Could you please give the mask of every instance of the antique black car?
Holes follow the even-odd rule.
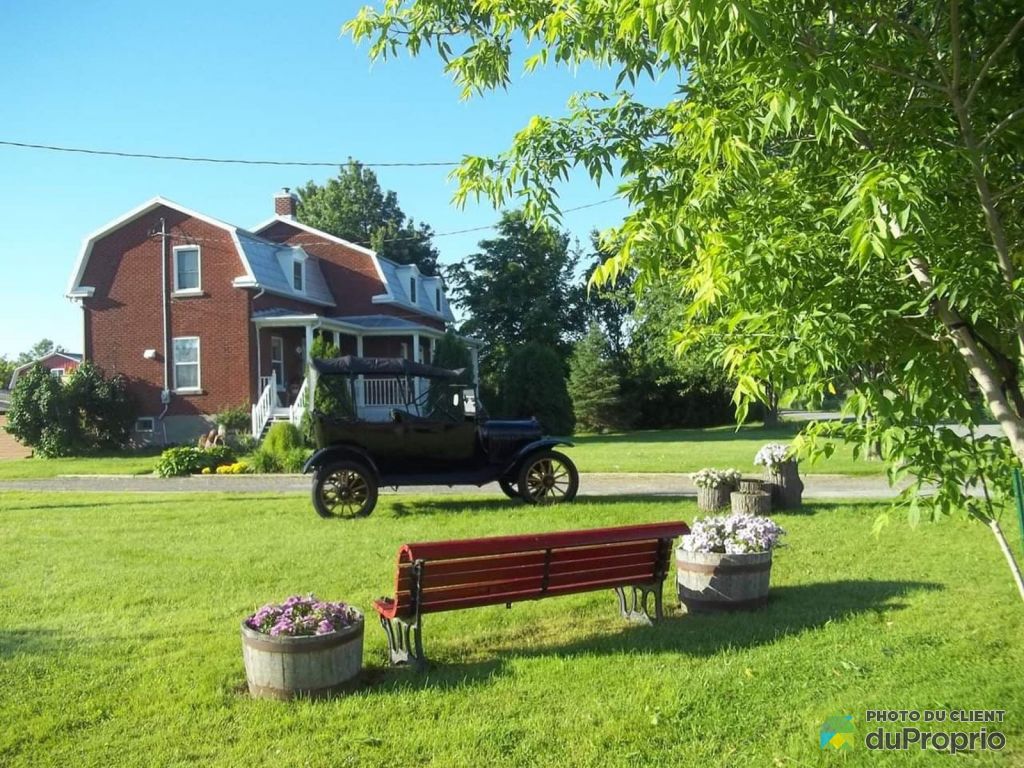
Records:
[[[578,491],[579,475],[571,459],[551,448],[571,442],[544,436],[537,420],[489,420],[461,370],[450,370],[398,358],[345,357],[312,361],[317,374],[317,391],[324,387],[327,394],[314,398],[313,425],[317,449],[303,471],[313,473],[312,500],[317,513],[326,518],[366,516],[373,511],[380,486],[441,485],[483,485],[497,480],[505,495],[539,505],[573,500]],[[405,396],[405,407],[391,409],[384,421],[360,417],[358,393],[370,382],[392,381]]]

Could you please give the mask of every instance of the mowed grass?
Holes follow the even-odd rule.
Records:
[[[958,522],[912,529],[893,523],[878,540],[869,533],[879,506],[815,503],[798,514],[780,514],[790,545],[776,554],[771,604],[760,613],[682,616],[675,607],[658,627],[629,626],[618,617],[611,591],[426,617],[424,646],[434,665],[426,672],[385,668],[383,634],[371,616],[366,622],[364,684],[355,694],[329,702],[264,702],[245,696],[238,622],[262,602],[307,590],[369,609],[371,599],[391,590],[396,549],[401,542],[685,519],[695,516],[693,503],[673,500],[584,499],[554,510],[474,498],[388,497],[367,520],[318,520],[305,499],[293,496],[194,496],[11,493],[0,495],[0,534],[5,562],[0,572],[0,766],[253,766],[631,766],[1018,765],[1024,756],[1023,613],[1001,557],[984,527]],[[852,714],[862,734],[866,708],[995,708],[1007,710],[1005,752],[964,757],[930,754],[868,754],[861,743],[844,755],[822,755],[817,744],[819,725],[833,714]],[[666,585],[666,606],[674,605],[671,582]]]
[[[758,425],[746,425],[737,431],[734,426],[707,429],[642,431],[601,435],[580,435],[572,437],[575,447],[567,450],[583,473],[627,472],[644,473],[693,472],[708,466],[723,468],[731,466],[749,474],[759,474],[760,468],[753,466],[753,459],[760,447],[769,442],[789,442],[796,436],[800,425],[792,424],[768,430]],[[106,457],[47,459],[36,458],[0,460],[0,480],[51,478],[66,474],[139,475],[152,473],[157,456],[151,453]],[[882,462],[853,458],[852,449],[840,446],[832,457],[814,464],[802,464],[801,471],[806,474],[878,475],[883,472]]]
[[[797,435],[802,425],[795,423],[767,429],[760,425],[745,425],[738,430],[733,426],[702,429],[658,430],[593,435],[578,435],[571,438],[576,447],[567,450],[582,472],[689,473],[705,467],[725,468],[731,466],[746,474],[757,475],[762,470],[752,463],[758,450],[767,443],[775,442],[788,443]],[[812,464],[801,464],[802,474],[881,475],[884,470],[881,460],[854,459],[852,447],[840,445],[831,457]]]
[[[131,453],[117,456],[78,457],[47,459],[37,457],[0,460],[0,480],[53,478],[62,475],[76,474],[87,475],[91,474],[106,475],[143,475],[152,473],[158,456],[156,453]]]

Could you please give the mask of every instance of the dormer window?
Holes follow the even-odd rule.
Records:
[[[417,303],[417,282],[415,277],[410,277],[410,302],[414,304]]]
[[[435,290],[435,300],[436,310],[441,313],[441,291],[439,288]]]
[[[178,246],[173,249],[174,263],[174,293],[181,295],[197,294],[201,293],[200,250],[198,246],[191,245],[187,246]]]
[[[304,291],[304,260],[298,259],[293,261],[292,279],[294,291],[302,293]]]

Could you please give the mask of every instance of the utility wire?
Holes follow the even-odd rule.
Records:
[[[60,146],[0,140],[0,145],[19,148],[81,154],[141,159],[203,163],[267,166],[330,167],[340,167],[347,164],[348,160],[343,162],[271,160],[261,160],[178,155],[169,155]],[[358,162],[363,167],[453,167],[461,164],[455,161],[440,161],[438,162],[386,162],[372,163]]]

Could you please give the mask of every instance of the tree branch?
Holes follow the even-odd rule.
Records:
[[[953,93],[959,90],[960,80],[961,58],[960,22],[959,15],[959,0],[950,0],[950,20],[952,63],[952,74],[950,84],[950,89]]]
[[[1011,29],[996,48],[991,52],[982,65],[965,99],[965,107],[969,108],[979,88],[982,81],[993,64],[1006,48],[1012,43],[1014,38],[1024,29],[1024,16],[1022,16]]]
[[[1014,120],[1024,115],[1024,106],[1012,112],[1003,119],[982,138],[979,144],[979,148],[982,148],[1002,130]]]

